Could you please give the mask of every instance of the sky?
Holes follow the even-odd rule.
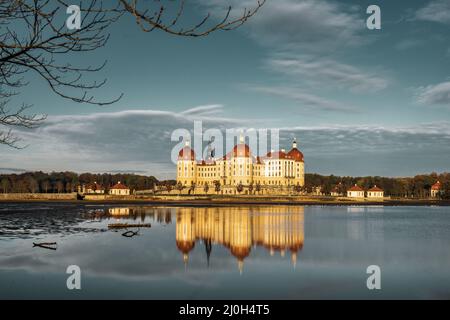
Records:
[[[0,172],[18,172],[26,170],[92,172],[132,172],[150,175],[163,179],[175,177],[175,168],[170,159],[171,152],[178,142],[171,141],[172,131],[182,128],[192,131],[194,121],[203,121],[204,128],[275,128],[280,130],[280,147],[288,149],[294,136],[305,156],[305,170],[309,173],[361,176],[367,175],[404,176],[450,170],[450,0],[413,1],[309,0],[268,0],[259,12],[237,30],[216,32],[201,38],[180,38],[156,31],[149,33],[142,32],[131,17],[123,17],[110,29],[111,37],[106,46],[92,53],[70,56],[71,63],[95,65],[107,59],[107,66],[91,79],[108,79],[106,85],[94,93],[98,99],[111,99],[123,93],[123,99],[107,107],[80,104],[60,98],[51,92],[45,83],[31,74],[27,75],[30,85],[21,92],[20,101],[33,104],[32,112],[48,114],[46,122],[39,129],[17,131],[27,148],[16,150],[0,145]],[[256,0],[197,0],[188,9],[183,21],[187,24],[198,21],[209,11],[216,20],[222,17],[227,3],[233,6],[232,15],[239,14],[244,7],[255,7]],[[367,6],[377,4],[381,10],[381,30],[369,30],[366,26]]]

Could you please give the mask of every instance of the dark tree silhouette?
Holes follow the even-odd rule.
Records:
[[[19,90],[30,84],[29,76],[33,73],[48,84],[49,89],[59,96],[80,103],[103,105],[114,103],[121,98],[122,94],[105,101],[96,100],[92,92],[106,84],[106,79],[99,81],[86,81],[86,75],[98,72],[104,68],[106,62],[97,66],[84,66],[74,65],[70,62],[73,55],[94,51],[106,45],[109,38],[107,31],[111,24],[125,16],[132,17],[144,32],[159,30],[172,35],[194,37],[205,36],[215,31],[235,29],[244,23],[257,12],[266,0],[257,1],[254,9],[244,9],[242,16],[231,18],[231,6],[219,22],[210,24],[210,12],[200,21],[189,27],[181,21],[186,5],[184,0],[180,0],[167,7],[160,1],[117,0],[113,1],[88,0],[80,3],[81,25],[79,29],[70,30],[66,25],[67,9],[71,3],[61,0],[0,0],[0,143],[19,149],[20,138],[12,132],[13,127],[34,128],[40,125],[46,119],[45,115],[28,114],[31,105],[27,103],[16,106],[10,106],[12,97],[19,95]],[[171,7],[178,2],[178,7],[171,16]]]
[[[214,182],[215,186],[215,192],[218,193],[221,191],[221,186],[220,181],[215,180],[217,181]]]
[[[189,194],[190,194],[194,192],[196,187],[196,183],[192,182],[189,190]]]
[[[176,187],[180,194],[182,193],[183,188],[184,188],[182,183],[180,182],[178,182],[176,186]]]

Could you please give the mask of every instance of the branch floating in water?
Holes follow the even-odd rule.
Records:
[[[130,237],[130,238],[139,234],[137,233],[140,231],[134,231],[128,230],[130,231],[127,231],[123,233],[122,232],[122,236],[126,237]]]
[[[51,246],[55,246],[58,244],[55,242],[41,243],[37,243],[33,242],[33,247],[40,247],[46,249],[53,250],[57,250],[57,248]]]
[[[151,224],[129,224],[125,223],[125,224],[118,223],[116,224],[109,224],[108,227],[110,229],[119,229],[136,228],[150,228],[151,226]]]

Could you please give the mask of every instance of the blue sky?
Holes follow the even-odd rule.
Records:
[[[307,171],[327,174],[400,176],[435,171],[449,171],[450,140],[450,0],[404,1],[268,0],[259,13],[238,30],[214,33],[205,38],[179,38],[159,32],[143,33],[131,18],[122,18],[111,30],[111,39],[107,46],[91,54],[72,56],[71,63],[94,64],[108,60],[107,68],[91,79],[108,78],[108,83],[95,94],[100,99],[108,99],[124,92],[124,98],[110,106],[81,105],[57,97],[48,90],[45,83],[30,75],[31,84],[20,96],[21,101],[34,103],[33,112],[49,114],[47,122],[34,132],[20,132],[29,146],[21,151],[0,147],[0,167],[31,170],[118,171],[135,171],[167,178],[174,177],[173,166],[168,160],[174,143],[170,141],[170,132],[178,127],[192,129],[192,120],[203,120],[209,126],[224,128],[235,127],[280,128],[284,147],[288,147],[291,137],[296,136],[305,155]],[[231,3],[237,12],[244,6],[254,6],[255,1],[198,0],[186,17],[186,22],[197,21],[208,11],[218,18],[223,14],[224,4]],[[378,3],[382,14],[382,30],[368,30],[365,25],[367,6]],[[199,106],[206,106],[202,112],[182,113]]]

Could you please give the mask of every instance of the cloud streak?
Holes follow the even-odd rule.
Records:
[[[266,64],[269,69],[292,77],[299,82],[308,81],[313,85],[322,84],[326,84],[330,86],[336,86],[340,88],[348,88],[354,92],[376,92],[386,88],[390,84],[388,80],[373,73],[363,71],[356,67],[338,62],[330,59],[317,59],[310,57],[298,57],[296,58],[272,58],[267,60]]]
[[[364,26],[364,20],[345,6],[337,3],[323,0],[279,0],[275,1],[267,1],[258,13],[246,25],[246,29],[250,37],[262,45],[278,48],[282,50],[296,50],[301,49],[315,52],[332,51],[339,47],[359,45],[364,42],[361,32]],[[244,8],[254,7],[256,1],[250,0],[232,0],[227,2],[233,7],[235,15],[241,13]],[[199,1],[219,17],[224,7],[222,0]]]
[[[418,10],[415,15],[415,19],[418,20],[427,21],[445,24],[450,24],[450,2],[446,0],[436,0],[432,1],[425,6]]]
[[[427,105],[439,105],[450,106],[450,81],[445,82],[434,85],[430,85],[425,87],[420,88],[418,93],[417,100],[420,104]]]
[[[356,108],[347,106],[335,101],[330,100],[305,92],[300,89],[289,87],[269,87],[256,86],[252,87],[249,87],[249,89],[266,94],[277,96],[295,101],[304,109],[315,110],[338,112],[357,112]]]

